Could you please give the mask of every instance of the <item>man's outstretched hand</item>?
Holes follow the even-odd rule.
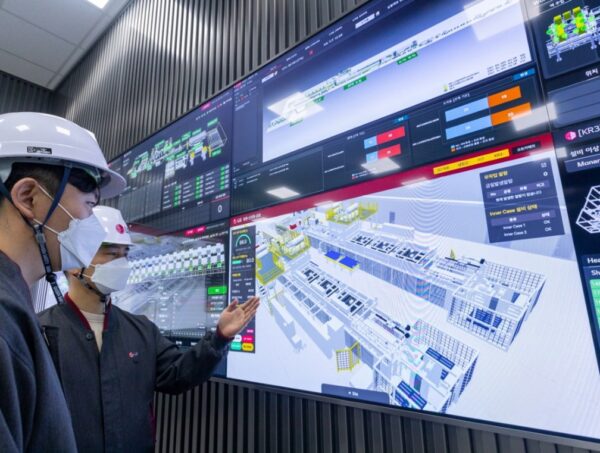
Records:
[[[218,324],[218,331],[224,336],[228,338],[232,338],[243,330],[249,322],[253,319],[260,304],[260,298],[256,297],[253,297],[248,299],[245,303],[239,304],[238,300],[234,299],[232,303],[221,313]]]

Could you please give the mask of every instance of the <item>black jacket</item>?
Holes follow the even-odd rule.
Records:
[[[0,251],[0,452],[4,453],[21,451],[36,452],[76,452],[76,446],[68,409],[55,370],[33,309],[29,288],[23,278],[20,269],[4,254]]]
[[[185,352],[180,351],[176,345],[162,336],[156,326],[144,316],[133,315],[112,305],[106,316],[101,353],[98,350],[94,335],[87,322],[73,302],[67,297],[67,303],[55,306],[39,314],[40,321],[44,328],[50,344],[50,351],[58,372],[72,416],[77,446],[81,452],[150,452],[154,450],[154,418],[152,405],[154,390],[174,394],[183,392],[208,379],[225,353],[228,342],[219,335],[209,333],[193,348]]]

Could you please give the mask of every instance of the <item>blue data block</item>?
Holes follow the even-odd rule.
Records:
[[[477,112],[483,111],[489,108],[488,98],[486,97],[461,106],[452,109],[445,112],[445,117],[447,122],[462,118]]]
[[[449,140],[465,135],[469,134],[492,127],[491,115],[490,117],[489,115],[484,117],[446,129],[446,138]]]
[[[364,148],[367,149],[372,147],[377,146],[377,138],[378,137],[374,136],[364,140]]]

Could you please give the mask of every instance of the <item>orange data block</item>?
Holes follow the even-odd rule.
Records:
[[[506,123],[513,120],[514,118],[525,115],[530,114],[532,110],[530,103],[526,103],[492,114],[491,117],[491,121],[493,126],[497,126],[501,124]]]
[[[522,94],[520,86],[516,86],[503,91],[489,96],[488,99],[488,103],[490,108],[504,104],[521,98]]]

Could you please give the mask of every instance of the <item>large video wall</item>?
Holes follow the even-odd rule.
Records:
[[[600,0],[496,0],[374,0],[352,12],[121,155],[110,165],[127,177],[128,189],[111,204],[121,210],[135,233],[130,286],[114,299],[124,309],[146,315],[183,347],[191,345],[205,332],[215,328],[220,311],[233,299],[259,295],[263,303],[256,318],[233,342],[219,373],[233,379],[582,438],[600,440],[600,30]]]

